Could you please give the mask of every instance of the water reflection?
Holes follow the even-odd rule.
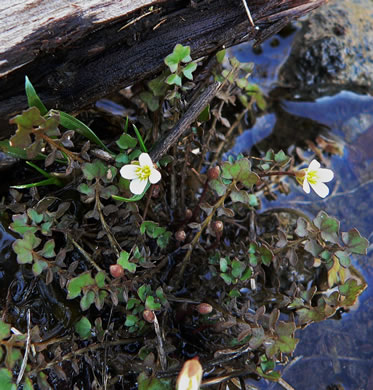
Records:
[[[288,150],[293,145],[305,147],[307,139],[314,140],[319,133],[335,140],[339,145],[343,155],[333,155],[330,160],[331,168],[335,173],[335,180],[330,185],[331,195],[322,200],[315,194],[305,194],[301,187],[289,180],[292,190],[289,196],[279,194],[277,201],[263,202],[264,209],[276,207],[289,207],[300,208],[312,217],[321,209],[340,220],[342,232],[355,226],[366,238],[373,239],[373,97],[342,90],[332,96],[323,96],[313,101],[302,101],[287,94],[283,96],[277,91],[270,112],[258,119],[254,126],[237,138],[234,147],[225,155],[243,153],[247,155],[255,148],[265,150],[269,148]],[[353,311],[348,314],[343,314],[341,321],[329,320],[312,325],[296,334],[301,340],[296,349],[294,362],[284,369],[284,379],[296,389],[313,390],[363,390],[373,389],[373,249],[371,244],[367,257],[356,260],[356,266],[363,274],[369,284]],[[260,389],[282,390],[281,385],[262,382],[251,384]],[[238,56],[240,61],[256,60],[251,52],[244,57]],[[275,57],[274,62],[275,66],[281,63]]]

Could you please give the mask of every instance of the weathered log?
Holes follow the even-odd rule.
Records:
[[[61,109],[68,112],[76,112],[104,96],[160,71],[164,65],[163,60],[177,43],[191,46],[193,59],[215,52],[224,45],[228,47],[246,40],[262,41],[279,30],[292,19],[301,16],[328,0],[246,0],[259,31],[251,26],[241,0],[133,0],[129,1],[95,0],[77,0],[73,2],[64,2],[53,0],[47,2],[15,0],[6,8],[0,9],[0,92],[0,137],[8,136],[10,131],[8,124],[9,118],[27,107],[24,91],[24,76],[29,77],[47,107]]]

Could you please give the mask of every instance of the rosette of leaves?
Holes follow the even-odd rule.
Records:
[[[142,314],[145,309],[153,311],[157,311],[161,310],[161,307],[168,305],[168,302],[162,288],[158,287],[154,293],[150,285],[144,284],[138,288],[137,293],[137,297],[131,297],[128,301],[126,307],[127,313],[126,318],[125,325],[130,333],[138,332],[142,330],[145,325],[145,321],[142,318]]]
[[[117,168],[113,166],[109,166],[102,161],[97,159],[90,163],[83,164],[82,169],[83,175],[86,181],[85,183],[81,183],[78,187],[78,191],[82,194],[82,200],[86,203],[92,203],[96,198],[96,192],[98,193],[99,197],[107,200],[113,195],[117,195],[119,191],[117,186],[113,183],[117,174]]]

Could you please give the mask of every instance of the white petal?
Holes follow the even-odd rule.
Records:
[[[145,188],[148,181],[147,180],[143,180],[136,178],[136,179],[131,181],[130,186],[130,190],[133,194],[138,195],[142,194]]]
[[[321,167],[318,171],[318,176],[320,181],[323,182],[327,182],[331,181],[334,177],[334,174],[332,170],[328,169],[321,169]]]
[[[140,166],[144,166],[149,165],[147,166],[153,167],[153,164],[151,159],[149,155],[150,154],[145,153],[141,153],[139,157],[139,160]]]
[[[157,170],[153,168],[152,167],[151,172],[149,177],[149,181],[153,184],[154,184],[160,181],[161,179],[161,173]]]
[[[139,176],[136,173],[136,172],[139,167],[138,165],[131,164],[123,166],[120,170],[120,173],[123,178],[131,180],[135,179]]]
[[[320,163],[316,160],[312,160],[308,168],[308,171],[318,170],[320,167]]]
[[[329,193],[329,188],[323,183],[319,182],[315,184],[311,184],[312,189],[316,192],[316,194],[320,196],[321,198],[325,198]]]
[[[305,178],[303,182],[303,189],[307,194],[310,193],[310,186],[306,178]]]

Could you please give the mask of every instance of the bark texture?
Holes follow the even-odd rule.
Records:
[[[164,66],[163,60],[177,43],[191,46],[193,58],[213,53],[224,45],[228,47],[247,40],[262,41],[276,32],[294,18],[301,16],[328,0],[246,0],[253,18],[259,30],[254,29],[250,24],[241,0],[130,0],[82,0],[70,1],[50,0],[46,2],[38,0],[13,0],[10,6],[0,5],[0,109],[0,137],[8,136],[11,131],[8,124],[8,119],[27,107],[24,89],[24,76],[28,76],[47,108],[57,108],[73,114],[105,95],[159,72]]]

